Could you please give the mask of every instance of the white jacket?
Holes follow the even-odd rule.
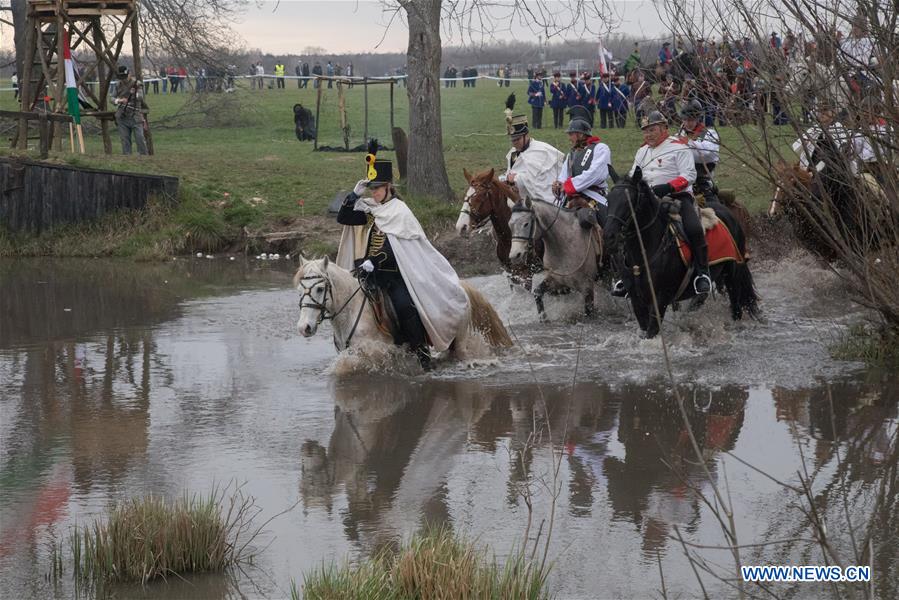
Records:
[[[522,198],[536,199],[553,202],[552,184],[558,176],[565,155],[554,147],[544,142],[531,139],[527,149],[517,156],[513,167],[511,158],[516,150],[512,149],[506,155],[507,172],[515,172],[515,184]]]
[[[629,175],[633,175],[637,167],[641,168],[644,180],[651,186],[667,183],[671,183],[675,192],[687,192],[692,193],[692,186],[696,179],[696,171],[692,151],[684,139],[671,136],[655,147],[644,145],[639,148]]]
[[[689,139],[690,132],[688,132],[682,127],[678,135],[687,138],[687,144],[693,153],[694,164],[701,164],[718,163],[720,159],[720,139],[718,133],[714,128],[706,127],[703,125],[698,136],[694,139]]]

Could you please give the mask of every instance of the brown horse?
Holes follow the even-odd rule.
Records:
[[[850,181],[845,181],[848,177],[826,165],[823,171],[811,171],[796,163],[791,164],[781,161],[773,168],[778,185],[768,213],[772,217],[783,211],[801,245],[814,254],[828,261],[836,260],[848,252],[863,252],[881,247],[885,233],[891,231],[898,214],[890,208],[890,204],[882,188],[873,176],[866,173]]]
[[[489,222],[493,227],[497,256],[504,269],[509,272],[513,282],[518,283],[530,291],[533,274],[542,270],[542,243],[521,265],[513,265],[509,259],[512,237],[509,222],[511,215],[509,200],[514,204],[520,200],[517,190],[498,179],[493,169],[473,175],[463,168],[464,175],[469,184],[455,228],[461,237],[467,238],[471,232],[479,229]]]

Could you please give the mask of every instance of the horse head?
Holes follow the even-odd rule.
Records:
[[[330,259],[326,256],[319,260],[308,261],[300,256],[300,265],[293,279],[294,286],[300,294],[299,306],[300,314],[297,324],[297,330],[303,337],[311,337],[316,333],[318,325],[326,318],[331,307],[331,283],[328,272]]]
[[[525,198],[515,203],[511,208],[511,214],[509,222],[511,233],[511,244],[509,258],[513,264],[520,264],[524,262],[533,248],[535,240],[539,238],[536,215],[530,198]]]
[[[508,218],[508,211],[506,207],[506,198],[514,198],[517,202],[518,194],[509,186],[496,177],[495,169],[491,169],[472,176],[467,170],[463,168],[463,173],[469,184],[456,225],[456,231],[462,237],[467,237],[471,231],[475,230],[482,226],[492,217],[503,219]]]
[[[642,169],[638,166],[630,177],[618,177],[615,184],[609,192],[606,222],[603,232],[604,244],[609,251],[615,250],[620,239],[632,236],[635,229],[634,214],[641,226],[645,226],[644,220],[649,210],[655,207],[654,196],[642,175]]]

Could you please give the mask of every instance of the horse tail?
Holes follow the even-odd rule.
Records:
[[[487,299],[481,293],[466,282],[461,283],[469,299],[472,327],[483,335],[488,344],[493,347],[512,347],[512,341],[501,319]]]

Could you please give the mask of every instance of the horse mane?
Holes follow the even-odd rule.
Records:
[[[495,173],[495,169],[489,169],[471,176],[470,183],[472,186],[479,185],[486,187],[490,187],[494,190],[499,192],[499,194],[491,194],[489,198],[491,202],[498,203],[500,210],[506,206],[505,198],[512,198],[515,203],[521,200],[516,188],[505,183],[499,180]]]
[[[295,273],[293,277],[293,287],[296,288],[298,287],[305,273],[305,263],[301,261],[300,265]]]

